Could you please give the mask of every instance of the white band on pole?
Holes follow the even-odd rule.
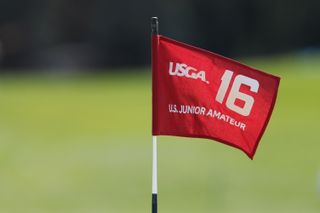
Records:
[[[157,194],[158,190],[157,175],[157,136],[152,136],[153,152],[152,170],[152,192],[153,194]]]

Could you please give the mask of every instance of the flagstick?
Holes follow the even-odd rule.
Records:
[[[152,213],[157,213],[157,195],[158,191],[157,172],[157,136],[152,136],[153,155],[152,166]],[[152,17],[151,20],[151,29],[152,35],[158,35],[158,18],[156,17]]]
[[[157,213],[157,195],[158,191],[157,180],[157,136],[153,136],[152,138],[153,146],[153,155],[152,172],[152,213]]]

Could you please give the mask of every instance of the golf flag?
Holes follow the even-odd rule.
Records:
[[[272,113],[276,99],[280,78],[245,65],[238,62],[196,47],[176,41],[160,35],[152,35],[152,53],[153,87],[152,92],[153,112],[152,131],[153,135],[165,135],[191,137],[212,139],[237,148],[243,151],[252,159]]]

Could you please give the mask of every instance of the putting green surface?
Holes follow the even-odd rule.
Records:
[[[39,75],[17,76],[0,76],[0,212],[9,213],[49,213],[53,212],[62,213],[135,213],[150,212],[151,196],[151,90],[150,73],[133,71],[122,74],[63,77]],[[159,137],[159,212],[170,213],[243,212],[247,213],[294,212],[320,212],[320,143],[319,139],[320,121],[320,62],[319,58],[302,60],[293,58],[249,60],[249,64],[282,76],[277,103],[268,127],[253,161],[249,160],[245,154],[238,150],[211,140],[170,137]]]

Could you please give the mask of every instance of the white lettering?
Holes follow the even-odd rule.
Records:
[[[194,79],[198,79],[208,84],[209,84],[209,81],[206,80],[206,72],[204,71],[199,71],[195,68],[183,63],[179,63],[169,62],[169,75],[174,76],[184,77]]]

